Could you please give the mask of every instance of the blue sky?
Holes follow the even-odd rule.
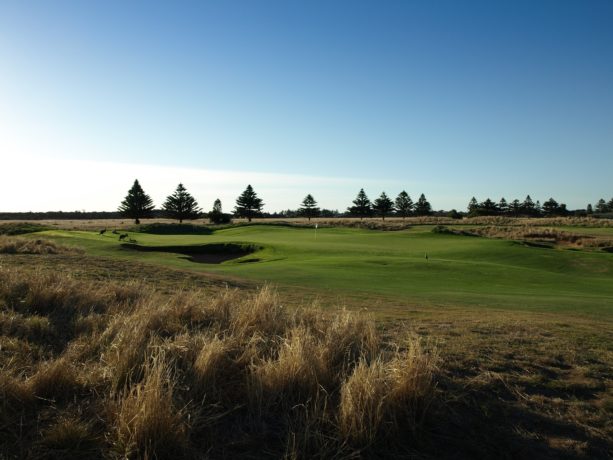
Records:
[[[574,208],[613,194],[613,2],[605,1],[308,1],[250,1],[146,2],[8,1],[0,3],[0,155],[4,166],[0,186],[0,210],[114,209],[135,175],[159,202],[181,180],[196,190],[205,209],[220,195],[227,209],[244,187],[238,183],[253,173],[255,189],[266,191],[267,210],[295,208],[305,193],[313,193],[323,207],[344,209],[363,185],[372,199],[384,189],[392,196],[404,188],[414,197],[424,192],[436,209],[465,208],[470,197],[523,198],[527,194],[542,201],[552,196]],[[93,188],[104,189],[106,193],[51,193],[77,177]],[[30,182],[34,193],[17,206],[6,198],[12,188]],[[128,182],[109,191],[110,175]],[[137,165],[147,166],[156,173],[145,177]]]

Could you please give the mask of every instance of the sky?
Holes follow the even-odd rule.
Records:
[[[613,4],[610,0],[450,1],[437,0],[339,1],[248,0],[159,2],[153,1],[0,1],[0,211],[115,210],[136,177],[159,206],[181,181],[206,210],[219,197],[228,212],[246,185],[251,183],[270,211],[296,208],[307,193],[313,194],[321,207],[344,210],[363,186],[372,200],[383,191],[394,197],[404,189],[415,199],[423,192],[436,209],[465,209],[471,197],[555,199],[577,209],[613,195]]]

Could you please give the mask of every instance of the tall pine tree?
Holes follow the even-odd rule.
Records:
[[[382,192],[380,196],[374,202],[372,207],[375,212],[385,220],[386,215],[390,214],[394,208],[394,204],[392,200],[387,196],[385,192]]]
[[[429,215],[432,213],[432,209],[430,204],[427,200],[424,194],[421,194],[415,206],[415,214],[419,216],[424,216]]]
[[[348,208],[349,213],[353,215],[359,216],[361,220],[365,217],[370,216],[372,211],[371,207],[371,203],[363,188],[361,188],[355,200],[353,200],[353,206]]]
[[[304,199],[301,204],[301,206],[298,213],[302,216],[307,217],[309,221],[313,217],[317,217],[320,213],[320,209],[317,205],[317,202],[311,194],[308,194]]]
[[[144,191],[137,180],[135,180],[133,185],[124,199],[118,209],[124,216],[135,220],[135,224],[140,224],[140,218],[144,218],[151,217],[153,212],[154,207],[152,199]]]
[[[166,198],[163,208],[164,214],[169,218],[176,219],[181,223],[186,219],[195,219],[199,217],[201,212],[197,202],[181,183],[180,183],[174,193]]]
[[[406,191],[402,190],[404,191],[400,192],[395,201],[395,208],[398,215],[402,216],[403,220],[412,213],[414,207],[414,203]]]
[[[236,199],[235,214],[239,217],[247,218],[250,223],[252,218],[260,215],[264,204],[260,198],[257,195],[251,185],[248,185],[244,192]]]

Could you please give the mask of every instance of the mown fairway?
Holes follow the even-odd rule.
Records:
[[[218,230],[209,235],[160,235],[130,232],[130,236],[141,246],[176,246],[228,242],[252,243],[263,247],[261,251],[221,264],[205,264],[192,262],[184,255],[160,252],[141,252],[123,248],[115,235],[84,232],[51,231],[44,234],[85,247],[92,254],[130,258],[197,271],[204,271],[259,281],[269,281],[283,288],[301,287],[325,294],[384,297],[406,307],[416,304],[425,305],[466,306],[558,311],[604,316],[613,315],[613,254],[606,253],[530,247],[517,242],[475,237],[431,233],[432,226],[419,226],[403,231],[376,231],[346,228],[320,228],[315,235],[315,229],[268,225],[254,225]]]

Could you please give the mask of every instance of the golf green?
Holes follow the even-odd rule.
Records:
[[[397,300],[402,305],[445,305],[559,311],[610,317],[613,313],[613,253],[530,247],[518,242],[467,236],[433,233],[428,225],[401,231],[378,231],[348,228],[301,228],[271,225],[252,225],[217,230],[207,235],[164,235],[130,232],[130,238],[150,250],[143,252],[123,247],[117,235],[77,231],[44,231],[49,236],[85,247],[91,254],[130,258],[192,270],[222,274],[260,281],[267,281],[285,287],[297,286],[331,294],[346,295],[378,295]],[[248,244],[261,248],[252,253],[218,264],[196,263],[184,254],[150,251],[156,247],[202,245],[232,243]]]

